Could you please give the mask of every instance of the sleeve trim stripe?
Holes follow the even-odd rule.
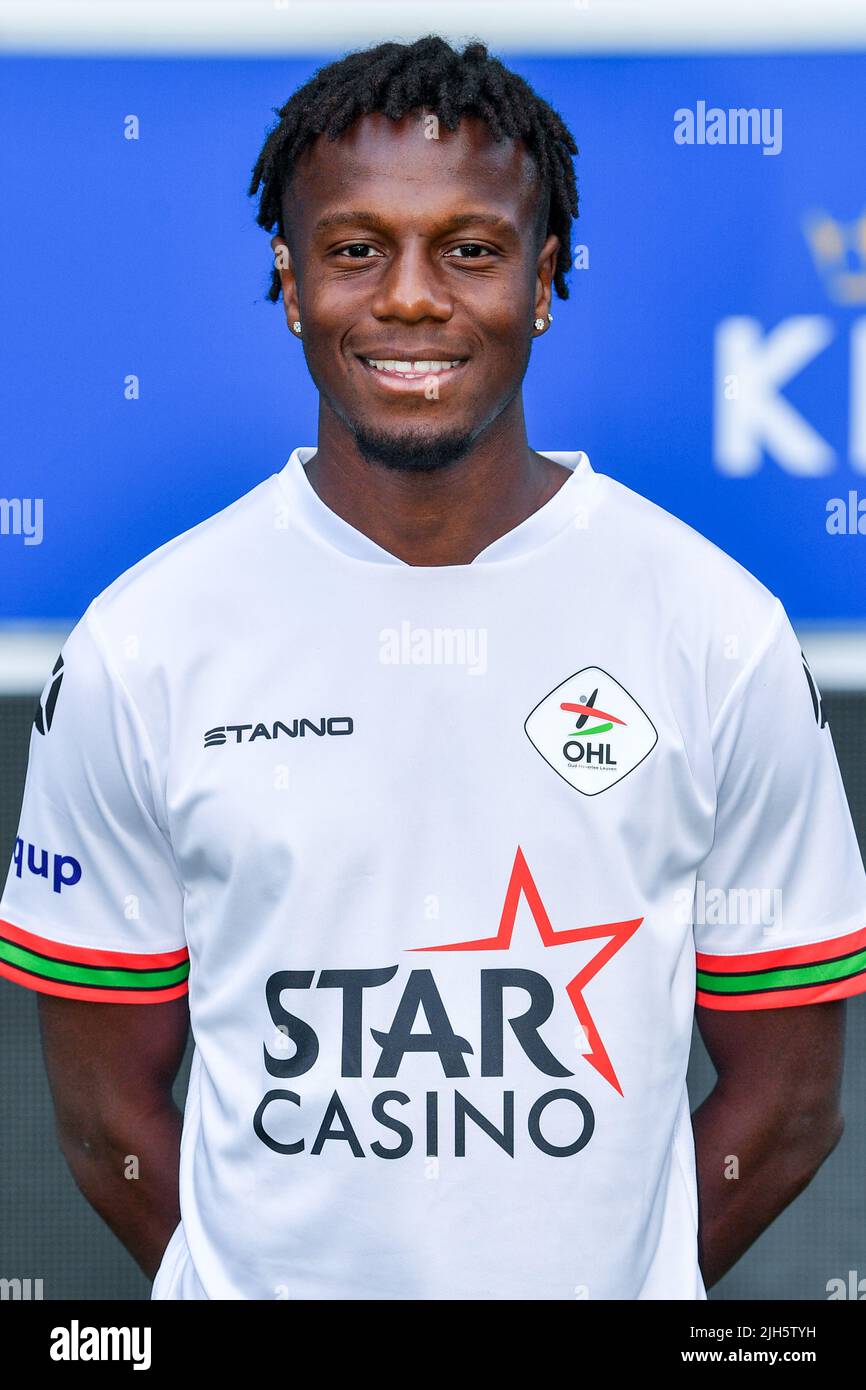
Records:
[[[696,1004],[711,1009],[722,1011],[744,1011],[816,1004],[847,998],[866,991],[866,971],[861,971],[857,975],[841,980],[813,986],[767,990],[734,995],[722,995],[698,989],[696,993]]]
[[[108,965],[85,965],[65,960],[52,959],[0,938],[0,966],[6,966],[22,974],[67,985],[97,989],[121,989],[147,991],[169,988],[185,982],[189,974],[189,959],[167,968],[131,969]]]
[[[188,986],[186,981],[167,988],[125,989],[106,987],[85,986],[47,979],[19,969],[0,959],[0,976],[39,993],[91,1002],[131,1004],[152,1004],[166,1002],[179,998],[188,993]]]
[[[866,948],[860,951],[836,960],[816,962],[809,965],[793,965],[783,968],[734,974],[716,974],[698,969],[697,974],[698,988],[715,995],[753,995],[781,989],[809,989],[848,979],[866,973]]]
[[[798,965],[808,965],[823,961],[828,962],[849,958],[866,948],[866,926],[849,934],[817,942],[747,954],[724,955],[696,952],[697,970],[717,974],[736,974],[755,973],[776,967],[783,968]]]
[[[186,947],[166,952],[148,953],[136,953],[79,947],[46,938],[24,930],[0,918],[0,947],[6,943],[17,946],[31,953],[55,961],[63,961],[97,967],[115,966],[127,970],[149,970],[172,967],[188,961],[189,953]]]

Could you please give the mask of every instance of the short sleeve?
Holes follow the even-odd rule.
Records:
[[[163,1003],[186,993],[189,962],[183,927],[183,890],[158,804],[159,768],[147,732],[125,686],[109,666],[95,618],[89,609],[65,642],[40,699],[30,739],[29,758],[18,833],[0,905],[0,975],[37,991],[92,1002]]]
[[[777,599],[768,633],[753,659],[743,668],[715,717],[712,733],[717,799],[714,842],[697,875],[693,915],[697,971],[697,1004],[713,1009],[746,1010],[809,1004],[843,998],[866,990],[866,877],[821,696],[784,609]]]

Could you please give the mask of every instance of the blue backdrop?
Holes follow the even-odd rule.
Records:
[[[866,56],[712,57],[682,59],[507,59],[562,111],[578,138],[582,211],[573,242],[588,247],[589,267],[573,271],[571,301],[555,304],[553,331],[535,346],[526,389],[531,444],[542,449],[586,449],[596,469],[613,475],[688,521],[739,559],[783,599],[794,621],[866,621],[866,536],[828,534],[827,505],[831,498],[866,498],[866,462],[850,439],[856,417],[852,354],[866,309],[866,232],[857,251],[854,221],[866,207]],[[283,464],[293,446],[315,442],[316,397],[279,308],[264,301],[271,254],[244,190],[272,112],[319,61],[21,59],[0,61],[3,186],[12,199],[1,242],[7,292],[0,498],[43,498],[44,538],[35,546],[12,534],[0,536],[0,618],[77,618],[97,591],[145,553],[233,500]],[[780,387],[794,412],[788,447],[760,448],[762,414],[753,430],[758,452],[743,476],[733,476],[713,431],[750,381],[727,383],[734,400],[715,400],[714,380],[737,375],[713,348],[721,325],[740,315],[753,320],[756,337],[803,333],[800,315],[824,346]],[[679,145],[673,140],[675,110],[708,106],[782,109],[783,150],[770,157],[757,145]],[[818,474],[794,472],[812,429],[826,442]],[[825,214],[817,266],[803,223],[819,209]],[[123,398],[127,375],[140,378],[140,400]],[[124,120],[139,118],[140,139],[124,139]],[[866,379],[858,390],[866,424]]]

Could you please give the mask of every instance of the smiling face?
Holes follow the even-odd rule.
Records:
[[[320,136],[299,159],[283,203],[288,242],[282,288],[288,322],[300,320],[307,364],[321,398],[324,425],[347,431],[365,458],[393,467],[437,468],[464,456],[489,427],[510,410],[520,410],[520,385],[527,367],[535,317],[547,316],[558,238],[544,235],[546,200],[534,162],[520,141],[495,141],[487,126],[475,117],[464,118],[453,133],[440,124],[437,139],[425,138],[431,123],[415,111],[398,122],[378,113],[361,118],[334,142]]]

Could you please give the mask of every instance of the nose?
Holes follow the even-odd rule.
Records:
[[[400,247],[394,255],[385,275],[379,282],[371,308],[373,315],[379,319],[395,319],[410,323],[430,318],[446,322],[452,315],[453,305],[421,239],[417,238]]]

